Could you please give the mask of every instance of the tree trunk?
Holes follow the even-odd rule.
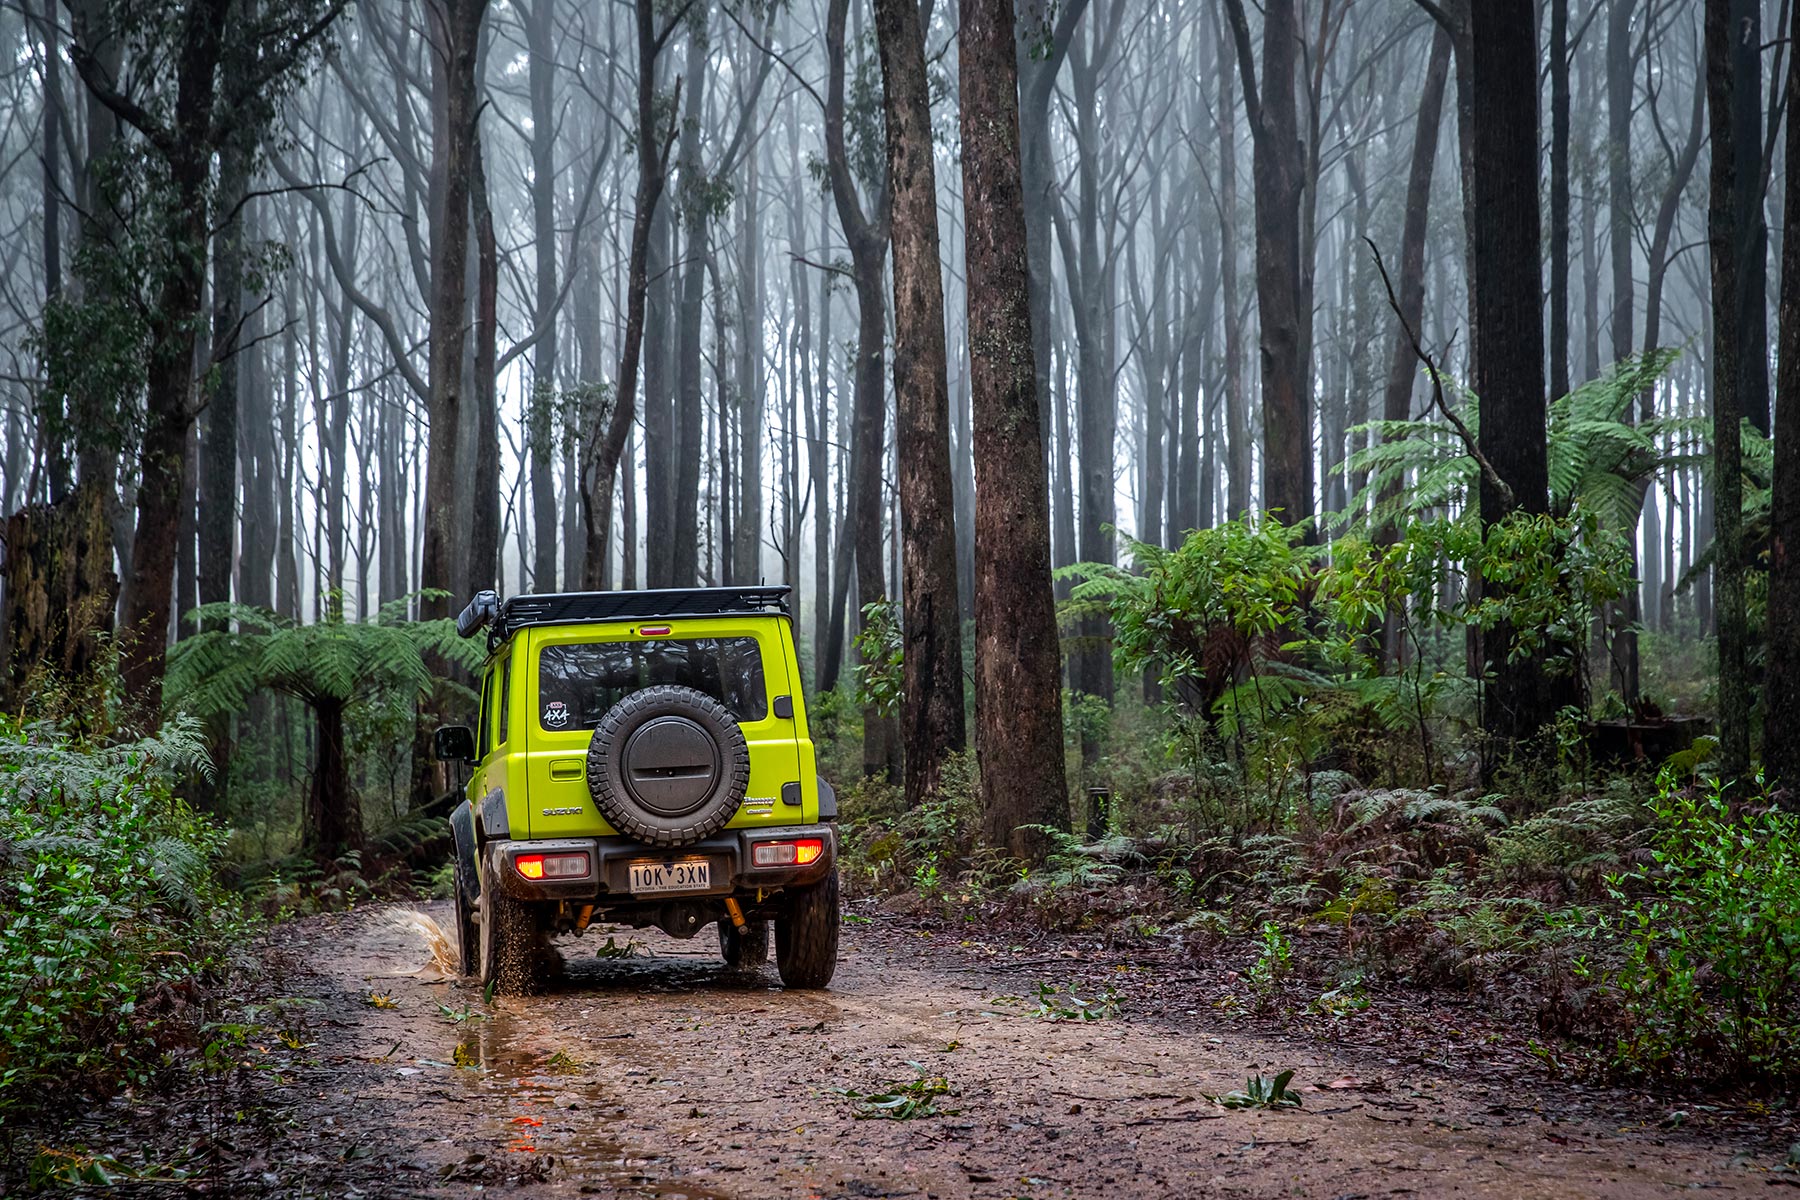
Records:
[[[1569,392],[1568,360],[1569,338],[1569,221],[1570,203],[1569,170],[1570,109],[1568,28],[1569,0],[1549,0],[1550,24],[1548,52],[1551,87],[1550,196],[1550,223],[1549,372],[1551,398],[1561,397]]]
[[[1262,35],[1262,86],[1258,94],[1254,60],[1242,0],[1227,0],[1252,136],[1256,240],[1256,271],[1262,371],[1264,468],[1263,505],[1285,524],[1296,524],[1313,516],[1312,413],[1308,335],[1312,313],[1301,310],[1302,280],[1300,205],[1303,182],[1295,88],[1296,57],[1300,35],[1294,0],[1267,0]]]
[[[308,815],[305,849],[316,858],[327,861],[363,847],[363,826],[360,805],[350,784],[345,738],[345,701],[329,697],[315,697],[310,701],[315,720],[316,756],[308,802]]]
[[[1548,495],[1543,353],[1542,276],[1540,248],[1537,53],[1532,0],[1485,0],[1473,6],[1472,62],[1476,107],[1474,135],[1476,226],[1476,317],[1480,345],[1491,350],[1477,357],[1476,391],[1482,403],[1480,447],[1498,476],[1498,485],[1484,476],[1480,492],[1480,511],[1484,532],[1514,512],[1547,513]],[[1484,695],[1483,728],[1502,747],[1536,737],[1555,717],[1560,698],[1541,655],[1514,656],[1511,630],[1502,626],[1484,636],[1485,664],[1493,675]]]
[[[467,287],[472,159],[480,101],[477,73],[479,34],[489,0],[444,0],[441,5],[428,5],[433,50],[430,57],[443,101],[432,136],[434,186],[441,191],[432,210],[428,374],[430,395],[423,513],[425,525],[420,584],[445,594],[421,602],[422,618],[448,618],[455,610],[451,597],[459,583],[454,574],[455,549],[467,539],[468,531],[455,527],[456,497],[465,484],[458,460],[467,337]]]
[[[1049,560],[1049,518],[1032,333],[1023,189],[1020,174],[1014,15],[1011,0],[965,0],[959,34],[963,187],[976,473],[976,735],[985,840],[1024,858],[1040,861],[1052,842],[1030,826],[1069,827],[1069,807],[1064,774],[1059,658]]]
[[[471,208],[476,243],[477,287],[472,399],[475,407],[476,433],[473,469],[470,473],[473,496],[473,519],[468,539],[469,548],[463,596],[500,586],[500,452],[498,431],[497,324],[498,261],[493,218],[489,200],[483,141],[477,128],[471,144]]]
[[[655,27],[654,0],[635,0],[638,71],[636,132],[638,173],[627,283],[627,309],[617,389],[610,413],[595,411],[583,443],[583,510],[586,548],[584,558],[585,586],[590,590],[602,590],[608,561],[612,512],[619,462],[633,424],[638,377],[644,338],[645,311],[649,287],[648,264],[654,218],[665,187],[668,157],[675,131],[664,132],[658,120],[655,81],[656,60],[662,45]]]
[[[676,165],[681,177],[675,194],[682,201],[670,214],[679,213],[686,258],[674,287],[679,288],[675,336],[676,380],[672,459],[674,468],[673,534],[665,551],[657,552],[668,559],[668,586],[694,587],[699,577],[699,497],[704,419],[702,392],[703,285],[711,253],[707,246],[708,205],[705,200],[706,179],[699,149],[707,76],[706,62],[708,34],[704,17],[690,24],[685,77],[685,112]]]
[[[851,253],[859,320],[853,383],[854,411],[849,478],[854,494],[851,505],[859,608],[885,600],[883,552],[883,454],[885,439],[885,398],[883,393],[885,322],[883,267],[886,254],[889,195],[885,181],[877,190],[872,214],[864,214],[845,147],[845,22],[849,0],[830,0],[825,41],[829,66],[825,109],[827,166],[838,217]],[[870,709],[864,712],[864,771],[870,776],[896,773],[899,744],[893,722]]]
[[[1800,738],[1785,736],[1800,724],[1800,121],[1789,116],[1785,133],[1783,226],[1782,231],[1773,479],[1771,488],[1767,668],[1763,699],[1765,731],[1763,754],[1768,786],[1785,808],[1800,809]],[[1791,8],[1787,87],[1789,97],[1800,97],[1800,35],[1800,4]]]
[[[1610,0],[1606,65],[1608,102],[1609,177],[1609,235],[1612,292],[1611,352],[1614,363],[1627,359],[1634,349],[1633,308],[1633,263],[1635,223],[1631,152],[1633,89],[1632,17],[1636,0]],[[1612,683],[1628,704],[1636,702],[1639,690],[1639,654],[1637,626],[1642,614],[1640,586],[1634,581],[1618,604],[1619,629],[1612,654]],[[1630,550],[1630,575],[1635,581],[1640,573],[1635,529],[1624,530]],[[1628,408],[1625,419],[1629,421],[1633,414]],[[1553,390],[1553,398],[1564,394]]]
[[[1452,50],[1450,35],[1440,27],[1434,35],[1422,91],[1408,176],[1397,291],[1399,305],[1383,401],[1383,420],[1402,421],[1411,418],[1414,386],[1421,369],[1406,330],[1421,331],[1425,286],[1425,259],[1430,197]],[[1384,628],[1384,654],[1389,661],[1398,663],[1402,653],[1399,614],[1390,614]],[[1396,543],[1399,531],[1385,522],[1377,538],[1384,546]],[[1399,482],[1384,489],[1378,503],[1389,503],[1399,492]]]
[[[1705,65],[1711,135],[1709,234],[1712,289],[1713,524],[1715,597],[1718,645],[1720,769],[1723,780],[1745,779],[1751,764],[1751,699],[1748,672],[1742,508],[1743,489],[1740,421],[1755,414],[1758,380],[1766,374],[1766,359],[1756,362],[1758,317],[1763,307],[1759,271],[1750,260],[1760,257],[1760,113],[1743,114],[1747,104],[1760,104],[1760,5],[1754,0],[1707,0],[1705,8]]]
[[[529,437],[533,539],[530,587],[542,591],[556,590],[558,529],[552,403],[557,383],[558,341],[556,319],[558,269],[556,247],[555,121],[556,69],[555,0],[533,0],[526,26],[529,55],[528,81],[532,120],[531,143],[532,176],[531,191],[534,245],[534,321],[539,339],[533,349]]]
[[[876,0],[876,23],[883,73],[888,173],[893,192],[892,224],[895,330],[894,375],[902,554],[902,613],[904,621],[904,691],[901,716],[905,796],[910,808],[938,795],[944,758],[965,747],[960,625],[944,311],[930,105],[919,5],[913,0]]]

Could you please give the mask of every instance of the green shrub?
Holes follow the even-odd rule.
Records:
[[[1617,1043],[1618,1064],[1630,1070],[1692,1078],[1791,1078],[1800,1074],[1800,815],[1773,809],[1735,809],[1721,785],[1697,793],[1678,791],[1666,774],[1655,807],[1657,828],[1651,853],[1654,865],[1608,879],[1609,889],[1624,908],[1617,922],[1625,959],[1614,978],[1629,1024]]]
[[[149,1075],[168,1046],[191,1033],[181,1015],[199,983],[220,971],[243,923],[211,873],[226,835],[173,795],[177,782],[205,764],[197,724],[177,719],[156,736],[117,745],[91,745],[50,723],[22,725],[0,716],[0,1115],[55,1090],[100,1091]]]

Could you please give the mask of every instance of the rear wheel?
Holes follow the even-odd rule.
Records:
[[[718,933],[722,957],[729,967],[740,970],[752,970],[767,962],[770,944],[770,932],[767,920],[752,920],[747,923],[748,933],[741,934],[728,917],[718,922]]]
[[[539,983],[536,916],[530,906],[502,893],[490,869],[484,865],[482,872],[479,913],[480,982],[500,995],[526,994],[536,989]]]
[[[785,987],[800,989],[824,988],[830,981],[835,971],[840,921],[838,876],[835,869],[820,882],[803,888],[788,889],[785,907],[775,923],[777,970]]]

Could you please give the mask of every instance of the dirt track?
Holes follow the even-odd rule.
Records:
[[[595,958],[608,935],[563,943],[569,977],[548,995],[482,1006],[478,990],[430,971],[424,942],[380,910],[296,924],[283,944],[320,970],[307,978],[309,1043],[276,1093],[288,1112],[260,1138],[238,1137],[230,1151],[231,1194],[410,1196],[491,1193],[710,1197],[1595,1196],[1638,1197],[1702,1187],[1713,1193],[1771,1195],[1773,1162],[1613,1113],[1559,1120],[1552,1113],[1567,1084],[1530,1095],[1347,1050],[1325,1056],[1308,1043],[1257,1040],[1213,1014],[1137,1016],[1128,996],[1121,1017],[1085,1022],[1036,1018],[1035,980],[1055,968],[948,953],[913,931],[876,925],[847,928],[837,981],[828,993],[785,993],[772,973],[731,974],[713,957],[711,936],[686,943],[637,932],[654,957]],[[941,1116],[903,1121],[857,1119],[845,1090],[868,1093],[918,1074],[912,1063],[949,1080]],[[1306,1091],[1302,1111],[1224,1111],[1205,1098],[1291,1066]]]

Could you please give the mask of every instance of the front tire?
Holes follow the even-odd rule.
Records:
[[[537,924],[535,914],[529,905],[506,895],[501,891],[491,869],[484,865],[481,878],[479,934],[480,960],[480,983],[497,995],[519,995],[534,992],[540,983],[537,967]]]
[[[775,922],[777,970],[785,987],[796,989],[818,989],[828,985],[835,971],[840,923],[838,875],[835,869],[818,883],[802,888],[788,889],[785,908]]]
[[[769,923],[765,920],[752,920],[747,923],[748,933],[741,935],[728,917],[718,921],[718,934],[722,956],[727,966],[735,970],[753,970],[765,964],[768,958],[770,945]]]

